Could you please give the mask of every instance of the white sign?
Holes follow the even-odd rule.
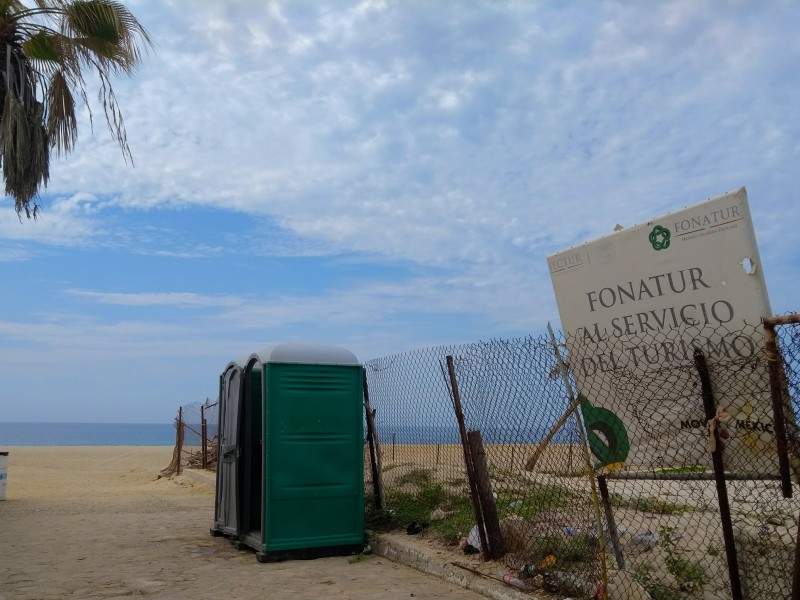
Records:
[[[717,400],[733,418],[723,425],[726,468],[748,472],[774,472],[776,461],[769,384],[763,359],[763,332],[759,320],[771,311],[745,190],[741,189],[547,257],[568,350],[570,368],[581,397],[581,407],[592,451],[601,466],[622,462],[628,467],[663,468],[710,465],[707,425],[693,359],[694,347],[702,349],[709,362]]]

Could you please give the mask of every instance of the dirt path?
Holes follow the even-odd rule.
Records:
[[[214,487],[188,478],[156,479],[159,469],[169,464],[172,448],[160,447],[11,447],[7,500],[0,503],[0,600],[44,600],[66,598],[114,598],[144,595],[155,599],[282,598],[325,600],[344,599],[360,600],[426,598],[475,599],[484,597],[373,555],[357,560],[345,557],[266,564],[257,563],[253,553],[235,550],[225,538],[213,538],[208,531],[213,518]]]

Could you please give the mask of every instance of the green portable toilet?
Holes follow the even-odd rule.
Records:
[[[235,477],[218,477],[217,506],[235,504],[235,524],[215,518],[214,535],[230,535],[236,546],[254,548],[259,561],[264,562],[295,556],[307,557],[363,551],[364,534],[363,453],[363,382],[362,367],[350,351],[332,346],[290,343],[271,346],[250,356],[242,370],[237,409],[228,408],[238,421],[235,449],[228,447],[228,466],[233,460],[237,472]]]

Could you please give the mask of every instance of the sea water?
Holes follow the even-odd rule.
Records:
[[[62,423],[40,422],[0,422],[0,448],[11,446],[107,446],[127,445],[140,446],[171,446],[175,444],[175,423],[159,424],[111,423]]]

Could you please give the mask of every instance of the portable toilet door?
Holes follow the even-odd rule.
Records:
[[[364,548],[363,369],[349,350],[332,346],[291,343],[272,346],[252,355],[245,371],[245,387],[252,395],[252,411],[261,410],[261,431],[250,427],[249,434],[261,447],[260,463],[255,458],[247,472],[261,468],[260,486],[250,485],[240,508],[247,516],[248,528],[240,538],[243,544],[258,550],[256,556],[261,563],[299,554],[306,557],[357,552]],[[256,403],[255,393],[261,395]]]
[[[220,384],[218,430],[218,445],[214,525],[210,533],[215,536],[226,535],[236,539],[240,534],[239,511],[240,498],[239,489],[239,472],[241,415],[242,395],[242,368],[238,362],[231,362],[220,376]]]

